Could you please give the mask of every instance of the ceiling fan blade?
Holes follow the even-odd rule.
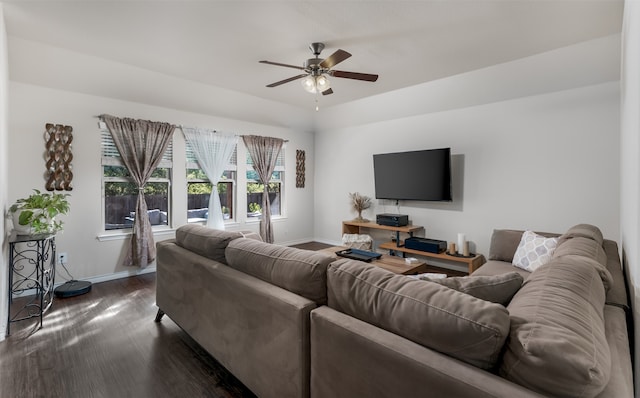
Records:
[[[266,87],[274,87],[293,81],[307,76],[307,74],[302,74],[286,79],[267,85]]]
[[[286,64],[263,60],[258,62],[260,63],[272,65],[286,67],[293,68],[301,70],[305,70],[305,68],[304,67]]]
[[[359,80],[374,82],[378,80],[378,75],[352,72],[333,70],[335,71],[330,71],[330,74],[335,77],[352,79]]]
[[[319,66],[323,68],[329,69],[350,57],[351,57],[351,54],[343,50],[339,49],[327,58],[320,62]]]
[[[328,95],[333,93],[333,90],[330,88],[322,92],[322,95]]]

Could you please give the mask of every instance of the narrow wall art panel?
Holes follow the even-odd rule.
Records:
[[[305,160],[306,156],[304,150],[296,150],[296,188],[305,188]]]
[[[72,127],[59,124],[46,123],[45,127],[45,131],[44,135],[46,150],[45,156],[46,160],[46,182],[45,187],[47,191],[60,190],[65,190],[69,191],[73,189],[72,182],[73,177],[72,168],[72,164],[73,157],[71,145],[73,138]]]

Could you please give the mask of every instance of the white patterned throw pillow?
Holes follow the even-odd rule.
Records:
[[[525,231],[522,237],[513,259],[513,265],[528,271],[532,272],[540,266],[550,261],[553,253],[557,246],[558,242],[558,238],[547,238],[537,234],[532,231]]]

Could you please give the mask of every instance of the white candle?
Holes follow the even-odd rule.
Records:
[[[464,246],[465,238],[465,234],[463,233],[458,233],[457,238],[458,242],[457,245],[457,249],[459,253],[462,253],[462,250]]]

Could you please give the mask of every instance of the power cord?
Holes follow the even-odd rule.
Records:
[[[75,281],[75,279],[71,274],[64,263],[61,262],[60,264],[66,273],[69,277],[70,279],[65,278],[65,276],[61,275],[60,276],[66,281]]]

